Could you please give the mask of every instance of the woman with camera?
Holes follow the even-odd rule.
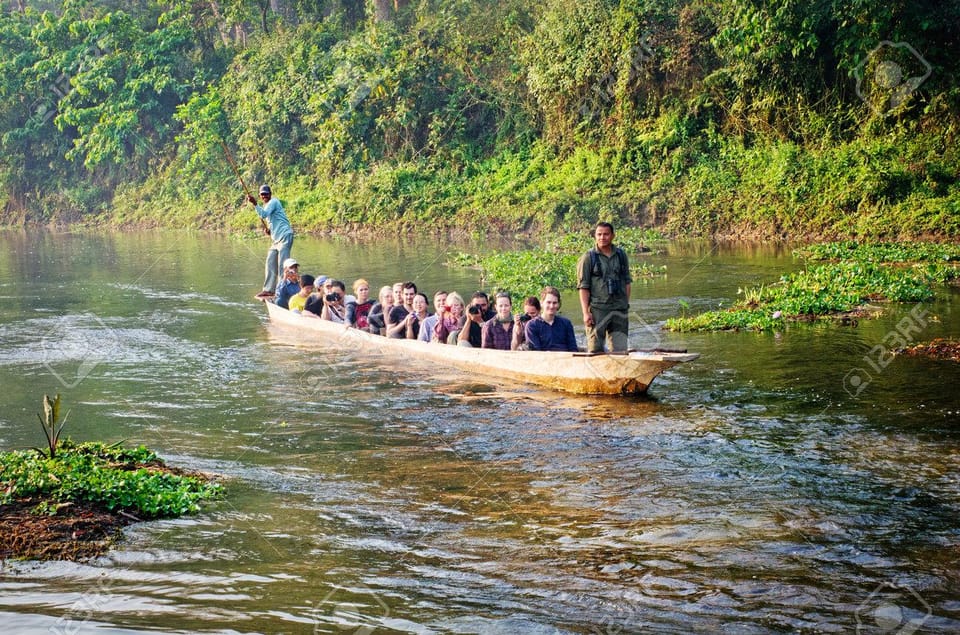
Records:
[[[325,295],[323,301],[323,307],[320,315],[321,319],[332,321],[341,324],[346,324],[346,308],[344,304],[345,286],[343,282],[339,280],[331,280],[329,286],[330,292]]]
[[[452,343],[456,343],[456,338],[464,323],[464,306],[462,297],[457,292],[452,292],[447,295],[445,303],[445,309],[437,322],[432,340],[443,344]]]
[[[421,293],[417,293],[412,302],[412,310],[404,317],[405,338],[415,340],[419,339],[420,330],[424,322],[429,315],[427,308],[429,304],[427,296]]]
[[[527,322],[540,315],[541,306],[539,299],[535,296],[528,296],[524,302],[523,311],[514,316],[513,338],[511,344],[511,350],[530,350],[525,339],[525,327]]]
[[[457,336],[457,345],[478,348],[482,347],[482,326],[485,321],[485,306],[488,301],[485,294],[481,298],[475,295],[467,309],[467,319]]]

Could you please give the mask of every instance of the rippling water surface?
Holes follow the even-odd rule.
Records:
[[[635,343],[688,347],[703,356],[658,378],[646,399],[571,397],[405,360],[380,359],[272,335],[251,296],[259,289],[264,246],[258,242],[180,234],[0,234],[0,448],[37,446],[41,434],[34,416],[43,392],[60,392],[71,415],[66,431],[74,438],[145,443],[175,464],[222,474],[229,495],[194,517],[133,525],[110,554],[87,563],[5,562],[0,573],[0,619],[9,632],[441,633],[960,632],[960,372],[957,365],[883,355],[903,319],[921,320],[919,339],[960,335],[956,290],[920,307],[890,307],[881,319],[852,325],[797,326],[780,335],[736,333],[681,335],[659,332],[659,322],[679,313],[681,299],[696,311],[732,303],[740,286],[760,284],[800,266],[785,249],[747,245],[673,244],[649,260],[668,267],[668,277],[635,284],[632,306],[650,328],[636,328]],[[434,243],[357,245],[344,240],[303,240],[293,249],[305,272],[367,277],[374,287],[402,278],[469,293],[480,284],[474,271],[444,267],[446,249]],[[568,296],[567,313],[577,322],[576,298]]]

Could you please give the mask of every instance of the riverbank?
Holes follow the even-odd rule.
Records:
[[[654,228],[669,238],[704,237],[721,240],[774,240],[797,243],[831,240],[951,240],[960,237],[960,156],[949,132],[908,125],[888,135],[867,135],[815,144],[778,140],[747,140],[706,131],[689,136],[689,143],[676,143],[679,133],[668,128],[701,125],[666,115],[648,125],[668,129],[627,150],[588,144],[562,153],[540,142],[504,150],[484,160],[459,165],[436,158],[413,161],[381,160],[361,169],[319,177],[294,173],[264,176],[285,205],[294,228],[300,235],[346,234],[371,238],[414,234],[531,236],[589,226],[603,217],[621,227]],[[139,182],[122,183],[98,209],[83,208],[66,199],[41,216],[7,203],[7,222],[75,223],[116,228],[170,227],[243,233],[257,231],[258,221],[235,178],[212,164],[204,175],[185,173],[185,167],[173,161]]]

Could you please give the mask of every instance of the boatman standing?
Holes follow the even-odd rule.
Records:
[[[258,206],[256,200],[252,195],[248,197],[248,201],[253,204],[259,216],[267,223],[272,242],[266,258],[265,279],[262,291],[254,297],[263,300],[273,297],[276,291],[281,264],[289,258],[294,238],[294,233],[281,203],[278,199],[272,198],[271,188],[265,184],[258,189],[262,204]]]
[[[628,347],[628,314],[632,280],[627,257],[623,249],[613,245],[614,231],[610,222],[598,222],[594,230],[595,247],[582,256],[577,264],[578,278],[577,285],[586,333],[588,352],[603,352],[605,341],[609,351],[626,352]]]

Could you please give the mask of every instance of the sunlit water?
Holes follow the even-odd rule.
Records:
[[[960,370],[953,364],[885,356],[905,318],[913,321],[912,340],[960,335],[956,292],[944,289],[937,302],[889,309],[881,319],[852,325],[799,325],[781,334],[725,333],[682,335],[660,332],[661,321],[678,313],[731,304],[739,287],[768,282],[801,265],[785,249],[676,243],[648,260],[668,266],[668,277],[634,284],[634,344],[686,347],[703,357],[660,376],[645,399],[579,398],[401,360],[389,361],[271,336],[262,307],[250,300],[261,282],[263,242],[181,234],[68,234],[0,232],[0,448],[30,447],[43,441],[35,415],[43,393],[60,392],[70,413],[66,430],[72,438],[144,443],[179,465],[222,474],[228,497],[190,518],[133,525],[109,555],[83,564],[5,562],[0,577],[0,619],[5,632],[448,633],[960,632]],[[447,249],[432,242],[359,245],[343,240],[302,240],[293,248],[305,272],[367,277],[375,288],[402,278],[468,293],[480,285],[475,271],[445,267]],[[568,315],[579,323],[573,294],[564,297]]]

